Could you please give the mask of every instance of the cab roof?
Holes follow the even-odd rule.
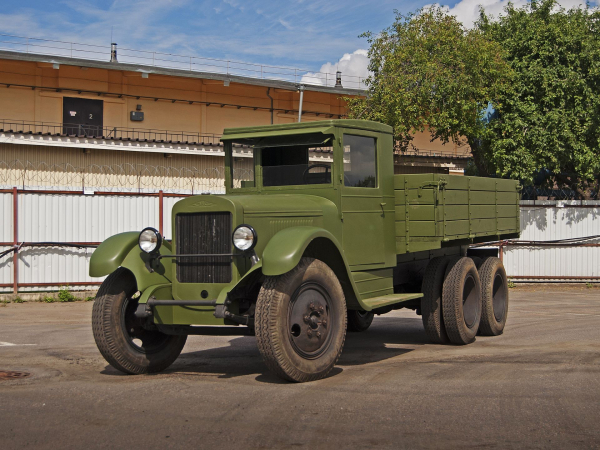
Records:
[[[302,135],[319,133],[324,134],[332,134],[335,127],[342,127],[352,129],[383,133],[392,134],[393,130],[390,126],[376,122],[364,120],[346,119],[336,119],[332,120],[317,121],[249,127],[229,128],[225,129],[221,140],[223,141],[278,136],[302,134]]]

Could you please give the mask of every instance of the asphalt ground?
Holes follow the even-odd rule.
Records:
[[[508,323],[502,337],[478,337],[475,343],[463,347],[428,344],[419,316],[404,310],[377,317],[368,332],[348,335],[340,362],[328,379],[300,385],[283,382],[266,371],[253,337],[190,337],[180,358],[166,371],[157,375],[125,376],[107,365],[95,347],[90,324],[92,303],[46,304],[35,303],[13,304],[0,308],[0,370],[24,371],[32,374],[26,378],[0,381],[0,447],[4,450],[30,448],[66,449],[123,448],[242,448],[246,449],[295,448],[325,449],[434,448],[600,448],[600,289],[561,289],[557,286],[512,289]]]

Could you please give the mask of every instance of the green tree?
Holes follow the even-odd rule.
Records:
[[[498,119],[490,123],[490,139],[489,158],[499,175],[521,179],[531,183],[539,172],[547,174],[547,184],[579,185],[580,191],[600,175],[600,12],[588,8],[565,10],[558,7],[554,0],[533,1],[520,9],[509,4],[502,16],[495,20],[490,19],[483,10],[477,28],[488,38],[501,45],[505,52],[505,57],[515,74],[511,84],[503,85],[499,97]]]
[[[429,7],[407,15],[398,13],[392,26],[376,35],[369,32],[364,34],[370,44],[369,55],[371,76],[366,80],[367,98],[348,99],[350,117],[368,119],[388,124],[393,127],[396,140],[401,148],[405,150],[410,146],[414,134],[429,129],[432,139],[459,142],[466,138],[471,147],[475,163],[481,174],[489,174],[490,167],[486,160],[485,146],[487,129],[483,120],[483,112],[490,101],[500,108],[499,92],[507,90],[502,86],[510,83],[511,70],[503,58],[501,46],[487,39],[479,29],[467,30],[453,17],[447,15],[441,8]]]

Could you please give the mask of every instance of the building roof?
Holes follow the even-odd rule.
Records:
[[[125,71],[179,77],[200,79],[217,80],[250,85],[261,86],[294,91],[298,89],[300,83],[260,78],[246,77],[237,75],[216,73],[192,70],[174,69],[145,65],[94,60],[30,53],[26,53],[0,50],[0,59],[22,61],[26,61],[65,65],[90,68]],[[365,90],[303,84],[305,91],[310,91],[344,95],[365,96]]]

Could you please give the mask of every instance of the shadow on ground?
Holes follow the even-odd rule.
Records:
[[[369,330],[359,333],[347,333],[344,349],[336,368],[330,373],[329,377],[337,375],[344,370],[338,366],[357,366],[374,363],[401,356],[413,350],[415,345],[422,345],[428,342],[420,319],[405,319],[377,317]],[[268,371],[256,346],[255,337],[249,336],[229,337],[226,346],[183,353],[170,368],[158,374],[145,375],[151,377],[170,375],[214,375],[220,378],[231,378],[252,375],[257,375],[256,380],[267,383],[285,383]],[[115,376],[126,376],[107,365],[101,374]],[[202,336],[189,336],[188,344],[203,338]]]

